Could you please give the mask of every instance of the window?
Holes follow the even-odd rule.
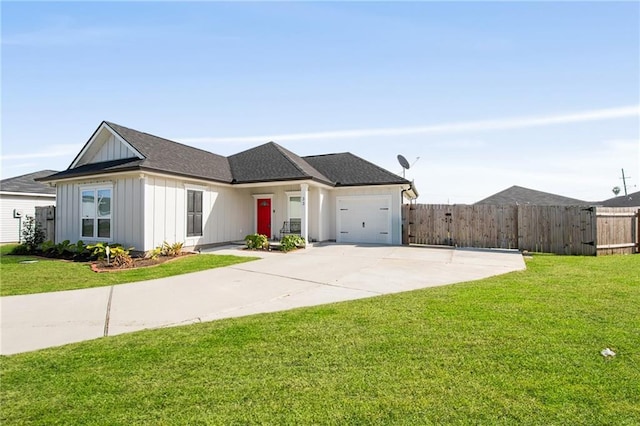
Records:
[[[202,236],[202,218],[203,206],[202,199],[203,193],[202,191],[188,190],[187,193],[187,237]]]
[[[297,193],[293,193],[290,195],[288,195],[288,216],[290,231],[292,233],[301,233],[301,223],[302,211],[301,196]]]
[[[81,190],[81,221],[81,237],[86,238],[110,240],[111,236],[112,188],[88,188]]]

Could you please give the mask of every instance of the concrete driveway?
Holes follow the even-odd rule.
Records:
[[[261,256],[259,261],[167,278],[98,288],[0,298],[0,354],[7,355],[146,329],[186,324],[363,298],[484,278],[525,268],[524,260],[518,251],[478,250],[421,247],[321,244],[287,254],[248,252],[232,246],[211,250],[207,253]]]

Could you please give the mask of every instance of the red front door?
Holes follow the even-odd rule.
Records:
[[[269,238],[271,238],[271,200],[267,198],[268,199],[257,199],[257,233],[260,234],[265,235]]]

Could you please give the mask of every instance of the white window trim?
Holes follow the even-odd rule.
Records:
[[[85,241],[108,242],[113,242],[114,230],[114,186],[113,184],[86,184],[82,185],[79,185],[79,226],[80,224],[79,233],[79,240]],[[108,238],[100,237],[87,237],[82,235],[82,222],[84,218],[82,214],[82,192],[84,191],[93,190],[97,200],[97,191],[107,189],[111,191],[111,206],[109,218],[110,222],[110,235]],[[93,219],[95,220],[94,227],[94,235],[97,235],[98,230],[97,225],[97,221],[99,218],[96,211]]]
[[[302,203],[302,198],[301,191],[285,191],[287,198],[287,221],[290,221],[291,217],[291,210],[290,206],[291,202],[291,197],[300,197]],[[302,220],[302,217],[299,218],[300,219]],[[302,216],[302,212],[301,211],[301,216]],[[301,203],[301,207],[302,209],[302,205]]]

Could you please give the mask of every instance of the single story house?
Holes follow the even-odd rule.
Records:
[[[550,206],[564,206],[587,205],[594,204],[587,201],[567,197],[514,185],[504,190],[490,196],[475,203],[478,205],[527,205]]]
[[[401,206],[404,198],[415,198],[415,189],[410,181],[350,153],[340,153],[302,157],[272,142],[226,157],[105,121],[101,123],[68,168],[41,180],[55,185],[57,194],[56,241],[66,240],[91,242],[100,241],[118,243],[146,251],[166,242],[183,242],[187,248],[243,240],[246,234],[259,233],[278,240],[282,229],[302,235],[308,241],[334,241],[348,243],[401,244]]]
[[[21,232],[24,219],[28,216],[35,217],[35,207],[42,206],[52,206],[56,204],[56,189],[46,184],[35,180],[58,172],[51,170],[42,170],[36,172],[10,178],[4,179],[0,181],[0,243],[17,242],[21,241]]]
[[[640,191],[639,191],[625,195],[621,195],[605,200],[597,204],[607,207],[640,207]]]

